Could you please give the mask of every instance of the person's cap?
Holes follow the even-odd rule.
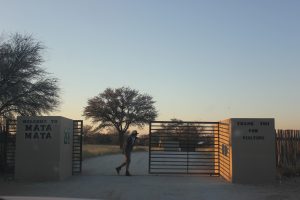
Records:
[[[131,134],[133,134],[137,135],[139,133],[135,130],[133,130]]]

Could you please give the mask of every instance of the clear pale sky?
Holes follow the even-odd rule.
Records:
[[[43,67],[54,76],[60,79],[62,103],[60,111],[51,114],[60,115],[74,119],[84,119],[82,113],[88,99],[98,94],[108,87],[113,88],[127,86],[149,94],[154,98],[159,114],[158,120],[168,120],[172,118],[193,121],[215,121],[232,117],[267,117],[275,118],[277,128],[300,129],[300,1],[254,0],[225,1],[157,0],[146,1],[110,0],[72,0],[66,1],[42,0],[0,0],[0,32],[3,36],[16,32],[31,34],[38,40],[42,41],[47,48],[44,54],[45,62]]]

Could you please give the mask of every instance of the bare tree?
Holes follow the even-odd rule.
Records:
[[[56,109],[59,104],[59,94],[58,81],[56,78],[52,78],[41,66],[44,61],[41,54],[45,47],[39,42],[35,40],[30,36],[26,35],[16,34],[12,35],[8,40],[0,40],[0,117],[11,117],[17,114],[22,115],[36,115],[50,112]]]
[[[101,134],[96,130],[92,127],[94,126],[89,125],[84,125],[83,128],[83,136],[87,136]]]
[[[207,136],[207,134],[205,134],[206,127],[205,126],[197,125],[192,122],[187,122],[174,118],[176,119],[171,119],[169,123],[165,123],[161,124],[161,128],[160,132],[165,134],[169,136],[168,137],[164,137],[160,140],[165,140],[178,141],[181,148],[181,151],[194,151],[194,150],[198,144],[198,142],[203,142],[204,144],[208,144],[213,142],[213,139],[211,139],[211,136]]]
[[[100,129],[108,127],[114,127],[118,130],[119,136],[120,148],[122,148],[124,141],[124,135],[130,126],[136,126],[143,127],[147,123],[153,120],[157,117],[157,112],[154,106],[154,102],[151,96],[144,94],[140,94],[139,91],[126,87],[123,87],[115,89],[107,88],[104,92],[88,100],[88,105],[84,109],[84,116],[92,119],[94,123],[100,123],[99,127]]]

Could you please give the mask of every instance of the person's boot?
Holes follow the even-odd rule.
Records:
[[[121,169],[122,168],[119,167],[115,168],[118,175],[119,175]]]
[[[130,171],[126,171],[126,176],[130,176],[132,175],[128,172]]]

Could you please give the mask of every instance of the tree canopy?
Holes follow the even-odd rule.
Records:
[[[17,33],[8,38],[10,39],[0,41],[0,117],[10,117],[17,114],[22,115],[36,115],[50,112],[56,109],[60,103],[59,98],[59,94],[58,79],[52,77],[40,66],[44,61],[42,57],[42,52],[45,47],[38,41],[27,35],[22,35]]]
[[[157,112],[155,108],[153,99],[150,95],[144,94],[140,94],[138,90],[135,90],[128,87],[123,87],[115,89],[108,88],[102,93],[88,100],[88,105],[84,109],[84,115],[87,118],[91,118],[94,123],[100,123],[99,126],[100,129],[108,127],[115,127],[118,132],[119,132],[120,146],[123,145],[123,137],[126,132],[130,126],[135,126],[142,127],[146,124],[153,120],[157,117]]]

